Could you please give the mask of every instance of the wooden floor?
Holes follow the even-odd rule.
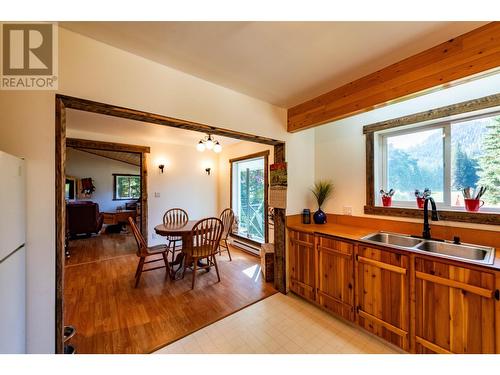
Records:
[[[73,325],[78,332],[71,342],[76,346],[77,353],[149,353],[161,347],[235,312],[244,307],[275,293],[272,283],[264,283],[257,258],[234,248],[232,252],[233,261],[229,262],[227,254],[217,257],[222,280],[218,284],[214,270],[207,272],[201,271],[197,276],[195,289],[191,290],[191,272],[187,271],[184,280],[172,281],[167,278],[164,269],[144,273],[138,288],[134,289],[134,275],[138,259],[135,254],[135,241],[131,235],[115,234],[105,234],[94,237],[70,241],[71,257],[67,260],[65,268],[64,311],[65,325]]]

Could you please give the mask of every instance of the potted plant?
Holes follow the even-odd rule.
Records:
[[[323,204],[329,197],[333,191],[333,185],[331,181],[323,180],[316,182],[311,190],[315,197],[318,205],[318,210],[314,213],[313,218],[315,224],[323,224],[327,222],[327,215],[321,209]]]

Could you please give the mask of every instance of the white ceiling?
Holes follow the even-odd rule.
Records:
[[[279,106],[288,108],[326,92],[417,53],[485,24],[487,22],[61,22],[60,26],[151,60]]]
[[[195,148],[200,139],[206,135],[204,133],[138,121],[121,118],[88,112],[71,109],[67,109],[67,128],[70,132],[72,130],[109,136],[113,138],[117,137],[126,140],[126,143],[140,145],[147,145],[151,142],[158,143],[177,144],[191,146]],[[241,141],[236,139],[218,136],[214,138],[219,141],[223,147],[227,145],[236,143]]]

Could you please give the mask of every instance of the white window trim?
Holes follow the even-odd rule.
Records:
[[[473,120],[500,115],[500,112],[497,107],[496,110],[484,113],[472,115],[468,114],[460,117],[454,116],[445,120],[441,118],[431,122],[426,122],[414,124],[395,129],[390,129],[378,131],[374,133],[374,143],[375,147],[374,154],[374,186],[375,206],[379,207],[383,207],[379,192],[380,188],[388,191],[387,180],[387,138],[397,136],[435,129],[443,129],[444,136],[443,147],[443,155],[444,159],[443,168],[443,202],[436,202],[437,209],[460,212],[467,212],[464,207],[460,207],[452,206],[451,197],[451,127],[454,123],[458,123]],[[392,200],[392,207],[403,208],[417,208],[416,204],[416,200],[408,201],[398,201]],[[500,212],[500,208],[487,207],[483,212],[488,212],[495,213]]]

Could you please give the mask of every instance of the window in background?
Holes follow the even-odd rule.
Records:
[[[375,187],[376,193],[381,187],[385,190],[392,188],[396,191],[393,198],[393,206],[415,208],[414,190],[418,189],[431,188],[432,196],[441,208],[463,209],[464,205],[463,197],[461,192],[463,188],[483,186],[487,188],[487,192],[481,199],[485,202],[484,207],[490,211],[500,209],[500,114],[491,114],[485,116],[418,126],[408,129],[377,133],[380,138],[378,153],[380,162],[378,169],[378,181],[381,186]]]
[[[113,200],[124,200],[139,199],[141,195],[141,179],[139,175],[131,175],[113,174],[114,184],[114,193]]]

